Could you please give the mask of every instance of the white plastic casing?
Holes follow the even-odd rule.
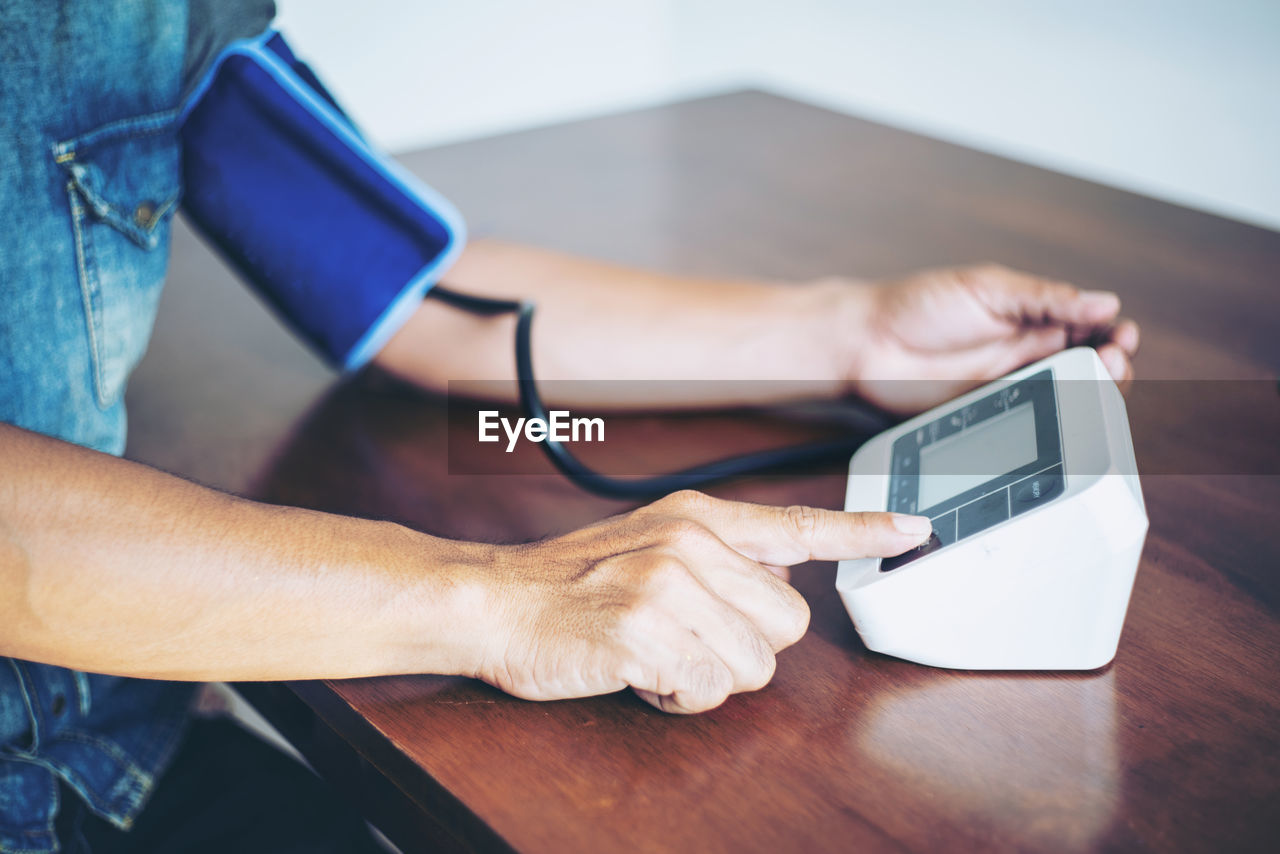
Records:
[[[891,452],[895,439],[1002,387],[1050,367],[1054,376],[1065,476],[1063,493],[1030,510],[891,571],[880,572],[879,559],[846,560],[839,563],[836,586],[862,640],[870,650],[937,667],[983,670],[1092,670],[1108,664],[1115,654],[1148,525],[1123,397],[1091,348],[1074,348],[1059,353],[925,413],[870,440],[851,460],[845,510],[880,511],[887,509]]]

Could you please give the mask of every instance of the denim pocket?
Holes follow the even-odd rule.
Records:
[[[52,147],[52,155],[65,174],[96,399],[100,408],[107,409],[120,400],[127,378],[144,353],[151,332],[167,266],[170,223],[180,197],[180,147],[175,110],[112,122]]]

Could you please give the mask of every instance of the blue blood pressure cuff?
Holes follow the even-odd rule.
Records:
[[[306,65],[296,59],[279,33],[270,31],[257,38],[234,43],[222,54],[187,103],[182,114],[184,210],[197,229],[285,321],[331,363],[349,371],[361,367],[393,335],[460,252],[465,239],[465,225],[452,205],[362,138]]]

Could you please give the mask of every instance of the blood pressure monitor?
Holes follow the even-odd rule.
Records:
[[[1075,348],[1057,354],[927,412],[877,436],[857,451],[850,464],[845,510],[892,511],[930,516],[934,531],[927,542],[901,556],[841,561],[836,587],[868,649],[938,667],[993,670],[1087,670],[1102,667],[1114,657],[1148,525],[1123,398],[1093,349]]]

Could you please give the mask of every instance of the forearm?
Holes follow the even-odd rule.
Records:
[[[632,270],[525,247],[482,241],[472,244],[445,278],[445,285],[468,294],[533,300],[538,306],[533,331],[533,358],[537,377],[555,402],[650,406],[754,403],[839,392],[844,379],[833,338],[853,334],[860,303],[847,283],[806,285],[677,277]],[[429,388],[443,390],[450,381],[503,381],[489,386],[514,397],[513,317],[478,318],[429,300],[379,354],[379,365]],[[715,380],[717,384],[685,385],[679,380]],[[626,380],[664,380],[631,387]],[[603,380],[598,383],[556,383],[561,380]]]
[[[98,672],[157,678],[250,680],[343,677],[402,672],[470,673],[486,547],[439,540],[395,525],[257,503],[222,494],[142,466],[0,424],[0,646],[0,654]]]

